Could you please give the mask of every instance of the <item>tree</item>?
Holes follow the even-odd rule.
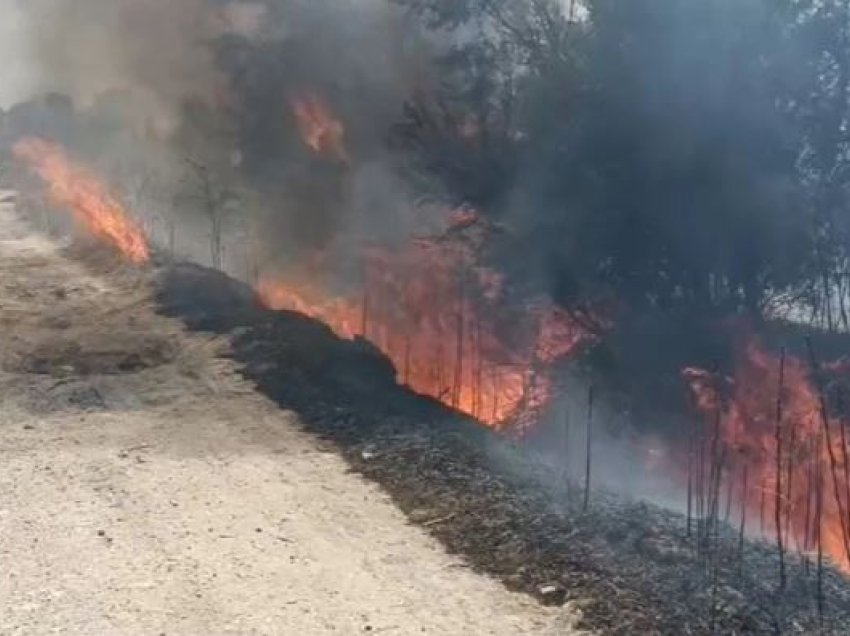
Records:
[[[190,200],[194,199],[210,223],[210,254],[212,268],[223,270],[223,235],[228,214],[238,200],[234,191],[221,185],[222,181],[207,165],[193,158],[185,158],[195,188],[185,195]]]
[[[513,239],[500,246],[501,260],[517,283],[544,286],[568,307],[612,296],[635,311],[686,308],[696,313],[745,311],[759,317],[769,300],[803,282],[814,230],[805,212],[806,189],[798,169],[808,130],[799,115],[800,104],[819,79],[810,66],[815,52],[799,26],[804,3],[755,0],[661,0],[649,3],[588,0],[582,19],[553,3],[503,0],[470,0],[447,7],[433,1],[419,6],[433,29],[478,29],[479,38],[461,41],[444,59],[450,79],[440,98],[455,113],[478,113],[483,138],[498,138],[502,143],[477,146],[502,170],[483,169],[492,176],[487,196],[470,201],[513,227]],[[451,164],[456,160],[468,171],[470,163],[458,152],[441,161],[441,130],[424,118],[408,116],[410,151],[431,158],[432,170],[460,198],[469,198],[469,191],[452,184],[475,182]],[[484,99],[463,87],[485,86]],[[407,110],[415,114],[426,108],[420,100]]]

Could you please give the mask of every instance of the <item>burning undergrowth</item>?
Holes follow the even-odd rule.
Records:
[[[474,212],[464,211],[451,215],[447,229],[439,235],[415,239],[398,248],[370,247],[363,253],[361,285],[353,292],[333,293],[333,281],[324,282],[323,259],[318,259],[310,269],[276,277],[267,275],[257,284],[261,299],[270,308],[297,311],[326,322],[341,338],[361,337],[375,344],[394,364],[400,382],[486,424],[518,433],[535,425],[553,399],[554,363],[572,356],[596,337],[586,326],[542,296],[511,305],[501,273],[482,264],[482,253],[487,247],[491,227]]]
[[[61,146],[38,138],[26,138],[17,142],[13,149],[14,156],[25,163],[41,178],[50,201],[55,207],[72,214],[77,222],[92,236],[115,248],[127,259],[133,263],[140,264],[146,262],[150,256],[148,242],[141,229],[125,210],[123,206],[105,189],[100,180],[87,170],[71,162]]]
[[[841,235],[828,226],[803,229],[787,202],[825,198],[798,190],[800,158],[788,150],[788,113],[771,110],[799,99],[762,84],[763,67],[750,80],[766,92],[758,116],[713,94],[695,100],[678,86],[657,85],[621,62],[622,42],[660,42],[642,31],[645,16],[679,15],[670,6],[632,13],[626,4],[588,2],[599,23],[560,22],[554,13],[529,23],[564,27],[563,37],[531,37],[566,46],[527,78],[514,77],[515,69],[537,64],[537,52],[501,63],[491,53],[515,50],[496,15],[482,16],[482,31],[471,43],[466,19],[430,6],[431,19],[460,28],[461,43],[436,44],[427,68],[460,92],[444,92],[404,46],[370,37],[384,20],[398,25],[402,15],[371,3],[360,18],[330,3],[214,3],[241,16],[242,27],[190,42],[204,84],[167,103],[176,121],[138,121],[133,89],[81,110],[54,96],[61,118],[29,103],[10,114],[6,127],[16,155],[42,182],[52,207],[68,212],[83,231],[141,265],[157,243],[175,258],[207,262],[248,284],[187,266],[175,269],[163,302],[197,328],[247,328],[236,340],[236,355],[263,389],[338,441],[359,467],[394,489],[404,507],[419,506],[416,489],[430,487],[397,460],[400,456],[438,485],[421,502],[446,514],[446,542],[468,554],[480,538],[494,550],[478,563],[531,589],[548,578],[578,580],[599,567],[614,581],[652,569],[658,580],[677,562],[676,586],[697,568],[713,596],[700,607],[736,606],[725,592],[742,589],[751,606],[730,619],[707,612],[698,619],[738,629],[797,620],[813,625],[803,606],[835,582],[829,563],[850,568],[850,451],[841,366],[828,364],[849,345],[807,351],[798,326],[769,342],[727,323],[728,316],[753,315],[769,330],[768,301],[792,297],[785,309],[809,305],[831,331],[842,314],[847,274],[820,272],[823,247],[807,245],[808,236]],[[541,563],[525,539],[556,547],[546,554],[561,572],[542,564],[529,575],[501,549],[483,519],[525,497],[486,483],[487,450],[507,439],[543,446],[554,473],[508,529],[525,561]],[[543,500],[565,480],[630,483],[646,465],[678,494],[685,521],[673,515],[600,501],[586,518],[539,516]],[[653,535],[630,555],[616,549],[575,566],[563,560],[597,529],[610,527],[612,536]],[[162,94],[160,72],[136,79],[149,55],[132,50],[127,85]],[[717,147],[717,135],[695,103],[715,104],[717,120],[743,128]],[[682,590],[663,586],[647,591],[625,582],[626,598],[658,603]],[[439,502],[466,489],[482,500],[463,499],[479,516],[472,520]],[[633,85],[638,98],[661,99],[661,116],[634,107],[636,97],[618,89]],[[747,153],[760,146],[749,133],[771,137],[776,161]],[[637,440],[623,455],[614,454],[612,428]],[[661,46],[651,68],[691,57]],[[586,439],[567,448],[559,434],[569,427],[586,429]],[[767,59],[775,50],[726,51],[730,59]],[[718,19],[719,45],[755,39],[725,37],[732,25]],[[577,88],[567,109],[554,96],[565,83]],[[788,602],[787,617],[769,613],[776,593]],[[397,168],[411,155],[418,171],[403,181]],[[561,65],[589,59],[593,77]],[[184,5],[190,15],[207,16],[204,1]],[[578,457],[582,470],[563,470],[564,454]],[[103,7],[103,0],[88,0],[77,18]],[[66,150],[33,135],[72,140]],[[537,112],[520,93],[544,97]],[[130,3],[119,3],[116,15],[124,26]],[[813,150],[805,135],[795,141],[803,155]],[[577,424],[575,410],[558,411],[568,401],[581,402]],[[693,588],[682,597],[683,607],[703,592]],[[735,561],[752,565],[752,573],[734,572]],[[402,384],[430,400],[416,400],[397,386]],[[459,438],[444,423],[464,421]],[[497,443],[479,424],[505,434]],[[799,256],[806,248],[820,260],[814,264]],[[152,23],[169,15],[143,10]],[[422,189],[435,205],[419,205]],[[774,546],[752,547],[753,536]],[[596,411],[583,404],[595,394]]]
[[[847,375],[842,361],[821,365],[810,339],[806,341],[808,351],[770,350],[756,336],[748,336],[741,347],[732,377],[691,367],[682,372],[693,393],[695,404],[706,420],[704,428],[694,432],[691,441],[691,462],[698,457],[696,471],[689,474],[689,483],[711,491],[710,480],[728,491],[726,499],[735,501],[743,526],[749,513],[753,531],[774,539],[780,553],[791,552],[821,561],[825,555],[846,571],[850,566],[850,468],[845,398]]]
[[[688,535],[686,516],[596,492],[588,511],[581,513],[582,503],[563,490],[563,474],[545,468],[534,455],[435,401],[424,400],[397,386],[395,370],[378,349],[362,338],[342,339],[329,328],[298,313],[265,311],[249,288],[212,271],[193,266],[178,266],[164,271],[158,299],[165,313],[182,317],[192,328],[233,334],[233,357],[244,365],[244,374],[282,406],[298,412],[308,429],[336,443],[355,469],[382,484],[415,522],[422,523],[453,551],[465,556],[476,568],[498,576],[514,589],[526,591],[550,603],[560,592],[583,607],[586,625],[613,634],[652,633],[760,633],[774,631],[797,633],[841,633],[846,622],[850,588],[841,575],[824,564],[822,568],[796,553],[788,557],[786,587],[778,591],[776,547],[744,538],[723,523],[716,525],[705,544]]]
[[[159,300],[165,312],[183,318],[190,327],[233,334],[233,354],[262,391],[300,414],[310,429],[335,441],[358,470],[382,483],[414,520],[425,523],[448,547],[509,584],[552,603],[552,591],[585,604],[587,624],[613,633],[670,632],[684,625],[696,631],[750,631],[808,629],[823,622],[827,633],[846,621],[847,584],[828,564],[845,565],[847,526],[846,436],[843,423],[833,413],[837,397],[823,385],[819,367],[787,353],[778,357],[750,338],[742,349],[734,377],[687,367],[679,391],[689,385],[706,422],[687,435],[669,438],[661,469],[689,492],[687,516],[585,490],[591,505],[579,502],[549,448],[545,458],[506,439],[539,436],[558,391],[556,372],[583,350],[606,340],[579,318],[538,297],[515,304],[503,278],[482,257],[494,228],[471,212],[451,215],[444,230],[397,247],[372,247],[362,255],[361,287],[336,289],[321,258],[310,267],[262,279],[255,290],[211,270],[185,264],[166,267]],[[52,204],[71,213],[82,228],[132,262],[151,253],[143,236],[125,230],[136,228],[116,200],[86,170],[73,166],[54,145],[31,141],[18,151],[45,183]],[[34,356],[34,373],[125,373],[149,365],[145,348],[84,349],[54,343],[48,356]],[[511,434],[495,438],[481,423]],[[406,391],[405,384],[431,401]]]

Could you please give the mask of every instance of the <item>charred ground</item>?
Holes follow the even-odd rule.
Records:
[[[529,450],[496,435],[434,401],[413,394],[396,383],[393,367],[366,341],[342,341],[327,327],[294,312],[273,312],[261,308],[251,289],[214,271],[191,265],[175,265],[162,270],[158,298],[162,312],[182,318],[191,329],[232,335],[232,357],[242,365],[242,373],[282,407],[297,412],[309,430],[334,443],[354,470],[381,484],[412,520],[425,526],[452,551],[463,556],[479,570],[498,576],[509,587],[529,593],[546,602],[576,601],[584,608],[585,626],[610,634],[657,633],[843,633],[850,618],[850,583],[832,568],[824,572],[822,606],[819,612],[815,567],[796,556],[790,557],[788,587],[779,592],[775,546],[747,540],[741,552],[736,531],[724,524],[706,544],[687,537],[685,517],[653,506],[595,491],[589,511],[565,491],[562,474],[541,468]]]

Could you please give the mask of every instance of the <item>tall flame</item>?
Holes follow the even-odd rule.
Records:
[[[23,161],[45,182],[51,203],[72,213],[75,219],[93,235],[118,249],[131,262],[139,264],[149,260],[149,248],[141,228],[129,217],[123,207],[89,171],[72,163],[61,147],[54,143],[38,138],[26,138],[17,142],[13,149],[14,157]]]
[[[777,517],[786,548],[807,552],[814,550],[819,536],[822,549],[842,569],[850,571],[850,469],[848,463],[847,430],[848,422],[822,411],[821,393],[813,384],[806,364],[795,356],[786,354],[784,359],[768,351],[753,338],[745,345],[733,378],[720,378],[701,369],[685,369],[684,375],[694,395],[697,407],[718,430],[721,443],[732,452],[726,469],[731,492],[735,492],[739,504],[750,511],[767,539],[776,539]],[[742,493],[742,475],[746,469],[749,485],[746,492]]]
[[[345,128],[341,121],[335,116],[325,102],[316,93],[307,93],[292,98],[291,105],[301,137],[303,142],[317,154],[324,155],[345,163],[349,163],[349,156],[345,143]]]
[[[263,276],[257,289],[265,304],[271,308],[294,310],[326,322],[340,337],[353,338],[361,335],[375,344],[395,365],[401,381],[418,392],[433,397],[492,426],[501,427],[510,422],[522,429],[529,427],[549,401],[553,390],[551,364],[574,351],[591,336],[565,313],[542,299],[509,316],[501,314],[502,279],[493,271],[477,266],[469,247],[450,241],[419,239],[398,250],[371,249],[364,257],[363,288],[352,294],[329,293],[321,272],[310,271],[288,276]]]

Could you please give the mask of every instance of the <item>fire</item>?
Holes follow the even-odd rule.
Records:
[[[25,138],[15,144],[13,151],[15,157],[25,162],[46,184],[49,198],[53,205],[69,210],[77,221],[93,235],[118,249],[131,262],[139,264],[149,260],[149,247],[140,226],[131,220],[119,202],[108,193],[103,185],[86,169],[72,164],[62,148],[56,144],[39,138]]]
[[[515,312],[506,312],[503,301],[503,281],[494,271],[476,265],[473,248],[454,240],[419,239],[397,250],[372,249],[364,256],[363,287],[355,293],[331,294],[322,272],[310,271],[288,276],[264,276],[258,286],[258,292],[268,308],[294,310],[325,322],[342,338],[364,337],[374,343],[393,363],[401,381],[419,393],[428,395],[493,427],[501,428],[512,422],[520,432],[530,425],[545,407],[553,393],[552,363],[575,352],[591,335],[566,314],[542,298]],[[456,217],[470,223],[468,214]]]
[[[757,340],[751,339],[744,348],[733,378],[723,378],[699,369],[685,369],[684,374],[694,395],[697,407],[705,415],[708,429],[717,427],[720,444],[730,452],[725,469],[730,492],[738,499],[737,506],[746,508],[766,538],[776,540],[777,512],[786,549],[807,553],[816,549],[819,535],[822,549],[842,569],[850,571],[850,470],[848,463],[847,427],[850,423],[830,413],[823,417],[820,392],[811,379],[808,365],[793,355],[780,356],[767,351]],[[745,470],[749,484],[746,493],[741,493]]]
[[[341,121],[337,119],[327,105],[314,93],[308,93],[304,95],[292,98],[291,105],[301,137],[304,143],[317,154],[328,156],[346,164],[350,162],[345,143],[345,128]]]

